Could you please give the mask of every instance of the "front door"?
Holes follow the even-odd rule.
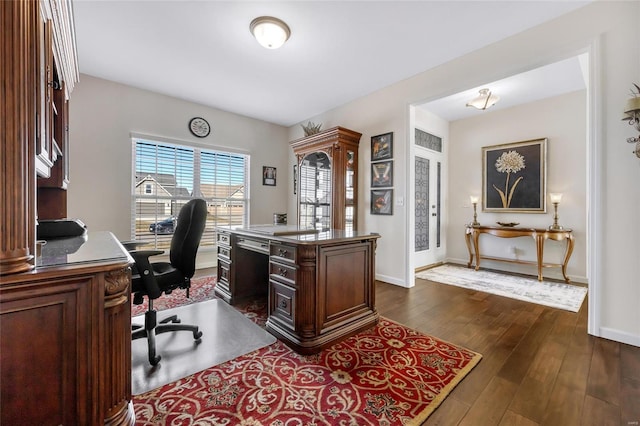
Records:
[[[443,198],[443,154],[420,146],[416,145],[414,160],[415,191],[414,198],[415,202],[414,259],[414,267],[418,269],[444,261],[445,257],[444,238],[443,231],[444,227],[441,219],[445,216]]]

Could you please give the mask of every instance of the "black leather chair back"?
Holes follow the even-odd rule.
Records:
[[[206,223],[207,211],[207,205],[204,199],[192,199],[182,207],[179,213],[175,230],[171,241],[170,252],[170,262],[172,266],[182,272],[187,278],[191,278],[195,272],[195,267],[196,255]]]

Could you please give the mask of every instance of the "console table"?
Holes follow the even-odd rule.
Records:
[[[367,234],[355,231],[335,230],[321,232],[284,225],[259,225],[239,229],[217,228],[218,264],[218,282],[215,288],[215,294],[230,304],[259,295],[268,296],[268,316],[265,328],[300,354],[314,354],[343,339],[377,324],[379,316],[375,306],[375,251],[378,234]]]
[[[566,268],[574,247],[574,240],[571,229],[551,230],[545,229],[510,227],[477,226],[467,225],[465,233],[465,238],[470,257],[469,258],[468,267],[472,266],[475,256],[475,270],[479,270],[481,258],[482,259],[524,264],[533,264],[537,265],[537,274],[539,282],[543,280],[542,267],[561,267],[562,273],[567,284],[570,280],[566,273]],[[482,234],[489,234],[501,238],[530,237],[535,240],[536,246],[537,261],[532,261],[508,259],[496,257],[482,256],[480,252],[479,243],[479,236]],[[564,258],[562,264],[548,263],[544,263],[543,257],[544,249],[544,244],[547,239],[558,241],[566,241],[566,248]]]

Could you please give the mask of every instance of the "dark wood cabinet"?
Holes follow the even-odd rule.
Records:
[[[81,237],[50,241],[43,247],[42,264],[35,271],[3,277],[0,290],[0,425],[133,425],[135,420],[131,397],[131,342],[130,266],[132,260],[111,234],[104,232],[91,234],[86,241]]]
[[[3,231],[0,235],[0,275],[20,273],[34,268],[34,254],[36,235],[36,218],[39,210],[41,219],[66,217],[66,186],[68,179],[68,99],[79,76],[73,22],[73,11],[71,0],[17,0],[0,2],[1,30],[0,69],[5,90],[0,100],[3,117],[1,129],[3,144],[0,160],[0,180],[2,184],[0,210]],[[38,182],[47,190],[37,192]],[[55,188],[60,191],[50,192],[48,188]]]
[[[78,77],[71,0],[18,0],[0,2],[1,29],[0,70],[5,90],[0,100],[3,113],[0,127],[3,143],[0,159],[0,215],[2,222],[0,237],[0,425],[133,425],[135,421],[131,397],[131,357],[130,266],[132,259],[112,235],[89,235],[88,240],[65,239],[48,242],[42,249],[42,256],[36,259],[35,252],[37,205],[47,199],[37,191],[37,175],[43,188],[64,191],[68,180],[68,98]],[[56,201],[57,211],[51,218],[64,217],[66,213],[66,197],[63,205]]]
[[[289,229],[286,225],[269,227],[259,226],[232,230],[224,228],[218,228],[218,282],[214,293],[229,303],[234,304],[249,297],[256,297],[268,291],[268,317],[266,329],[303,355],[316,353],[336,342],[376,324],[379,318],[375,305],[375,251],[378,235],[345,230],[333,230],[315,233],[275,235],[283,229]]]
[[[311,227],[321,230],[334,229],[357,230],[358,202],[358,150],[361,133],[341,127],[336,127],[290,142],[297,160],[297,169],[298,225],[305,228]]]
[[[62,27],[60,9],[52,7],[53,3],[41,2],[40,7],[40,19],[38,23],[38,110],[37,114],[38,124],[36,138],[37,208],[38,219],[58,219],[67,217],[67,192],[69,164],[68,111],[68,92],[63,73],[65,69],[63,62],[66,41],[55,38],[53,34],[63,34],[59,29]]]

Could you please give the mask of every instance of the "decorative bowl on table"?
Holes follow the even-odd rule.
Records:
[[[513,227],[519,225],[519,223],[513,222],[495,222],[499,225],[505,227]]]

